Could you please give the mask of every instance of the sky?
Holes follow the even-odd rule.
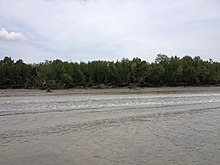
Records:
[[[149,62],[153,62],[157,54],[165,54],[169,56],[177,56],[181,57],[186,55],[195,56],[199,56],[205,60],[212,59],[215,61],[220,61],[220,0],[116,0],[0,0],[0,59],[9,56],[16,60],[21,59],[29,63],[38,63],[46,60],[51,60],[60,59],[65,61],[84,62],[95,60],[121,60],[123,57],[131,59],[134,57],[138,57]]]

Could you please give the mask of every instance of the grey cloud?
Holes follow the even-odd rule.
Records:
[[[26,40],[23,34],[18,32],[10,32],[5,29],[6,28],[1,28],[0,31],[0,40],[9,41],[21,41]]]
[[[67,2],[83,2],[81,3],[92,1],[90,0],[44,0],[47,2],[60,2],[58,3]]]
[[[189,54],[193,56],[198,55],[205,59],[209,58],[210,54],[214,60],[220,60],[219,54],[220,50],[219,45],[220,41],[219,38],[220,14],[219,10],[220,4],[217,0],[187,0],[183,1],[175,0],[100,0],[41,0],[37,1],[31,0],[24,0],[20,1],[14,0],[9,0],[5,1],[0,1],[0,26],[10,28],[13,32],[8,32],[8,30],[0,30],[4,31],[3,38],[1,35],[0,40],[6,40],[5,35],[11,35],[16,32],[24,32],[28,42],[20,42],[19,48],[23,48],[23,52],[19,51],[11,46],[11,43],[3,42],[9,45],[9,50],[14,50],[15,54],[30,54],[31,51],[39,53],[39,60],[41,58],[40,54],[44,54],[46,58],[50,58],[50,54],[55,58],[78,60],[107,59],[113,60],[125,57],[131,58],[134,56],[138,56],[148,60],[153,60],[156,54],[161,53],[173,55],[182,55]],[[5,45],[4,51],[1,55],[8,50]],[[25,38],[21,33],[21,38]],[[28,49],[25,44],[29,45]]]

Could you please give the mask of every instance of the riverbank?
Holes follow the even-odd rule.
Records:
[[[56,90],[48,93],[44,90],[1,90],[0,99],[0,164],[9,165],[22,165],[26,164],[39,165],[59,164],[76,165],[130,165],[137,164],[141,165],[186,164],[206,164],[219,165],[220,161],[219,155],[220,143],[219,135],[220,133],[219,121],[220,113],[220,87],[178,87],[176,88],[148,88],[126,89],[92,89]]]
[[[142,88],[138,87],[134,88],[121,88],[101,89],[93,89],[89,88],[85,89],[61,89],[51,90],[51,92],[47,92],[47,90],[33,89],[0,89],[0,95],[9,96],[29,95],[59,95],[78,94],[109,94],[138,93],[156,93],[165,92],[169,93],[182,92],[182,91],[187,92],[204,92],[208,91],[213,92],[220,92],[220,87],[212,86],[208,87],[158,87]]]

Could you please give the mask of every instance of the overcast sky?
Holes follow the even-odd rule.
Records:
[[[20,58],[27,62],[32,63],[56,59],[77,61],[106,60],[115,60],[117,59],[139,57],[150,62],[154,60],[157,54],[177,55],[181,57],[185,55],[198,56],[205,60],[212,59],[215,61],[220,61],[220,0],[121,0],[0,0],[0,58],[2,59],[6,56],[10,56],[16,60]]]

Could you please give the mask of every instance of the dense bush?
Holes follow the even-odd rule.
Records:
[[[0,87],[3,88],[31,88],[29,87],[46,89],[47,87],[54,88],[58,88],[87,87],[95,87],[99,86],[103,87],[112,86],[116,87],[131,86],[164,86],[197,85],[214,85],[220,83],[220,63],[211,61],[204,61],[198,56],[193,58],[189,56],[185,56],[182,58],[176,57],[168,57],[167,55],[159,54],[153,63],[149,63],[139,58],[134,58],[130,60],[124,58],[119,61],[93,61],[86,63],[82,62],[78,63],[68,62],[64,62],[60,60],[46,61],[44,63],[36,64],[25,64],[22,59],[15,62],[9,56],[0,61]]]

